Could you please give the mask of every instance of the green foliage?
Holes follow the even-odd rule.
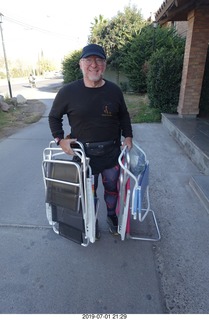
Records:
[[[101,15],[99,15],[98,19],[96,16],[94,19],[94,23],[92,23],[91,29],[91,33],[88,39],[89,44],[90,43],[94,43],[99,44],[103,46],[103,44],[102,39],[105,38],[105,31],[107,26],[109,22],[110,21],[106,19]]]
[[[181,48],[172,49],[168,50],[168,48],[162,48],[154,53],[150,59],[147,77],[147,84],[148,96],[150,100],[150,106],[158,109],[162,112],[175,113],[177,110],[180,88],[183,63],[183,54]]]
[[[12,62],[8,60],[7,62],[8,64],[9,73],[11,78],[28,77],[29,73],[33,73],[36,75],[44,74],[44,72],[49,72],[55,70],[55,63],[48,59],[42,57],[41,56],[35,64],[33,62],[33,65],[29,65],[18,59]],[[0,58],[0,70],[1,70],[0,74],[0,78],[6,78],[6,73],[5,62],[3,58]]]
[[[75,51],[64,59],[62,64],[62,68],[63,74],[64,83],[68,83],[76,80],[81,78],[82,76],[81,69],[80,71],[79,61],[81,53],[81,50],[76,50],[78,51]]]
[[[29,75],[30,71],[31,70],[26,69],[14,68],[12,68],[10,72],[11,79],[12,78],[27,77]]]
[[[0,71],[0,79],[5,79],[6,78],[6,74],[4,72]]]
[[[55,70],[55,66],[54,65],[50,60],[43,58],[42,58],[38,61],[37,65],[38,71],[39,74],[43,74],[45,72],[49,72]]]
[[[0,128],[2,128],[5,124],[7,120],[8,116],[9,115],[5,112],[3,112],[0,108]]]
[[[200,111],[200,115],[203,116],[209,116],[209,89],[208,91],[209,85],[209,48],[208,46],[207,56],[205,66],[204,76],[203,79],[201,95],[200,100],[199,107]]]
[[[153,31],[148,25],[142,29],[141,33],[134,38],[131,42],[126,44],[123,49],[123,57],[121,63],[121,68],[125,73],[129,80],[130,85],[136,93],[142,93],[146,92],[146,62],[150,57],[153,51],[152,44],[153,35]]]
[[[91,29],[91,34],[89,38],[89,43],[98,43],[104,47],[108,57],[108,63],[111,69],[115,70],[119,69],[123,53],[123,47],[128,43],[126,42],[131,42],[136,35],[139,34],[141,29],[146,23],[143,19],[141,14],[134,5],[133,7],[128,6],[124,8],[124,12],[118,12],[117,16],[114,17],[110,20],[105,20],[101,15],[99,20],[97,19]]]
[[[128,83],[124,81],[125,82],[120,82],[120,87],[121,89],[125,94],[128,90]]]
[[[115,71],[117,76],[121,72],[125,73],[129,81],[129,85],[135,93],[144,93],[148,92],[151,106],[157,109],[157,118],[160,112],[175,112],[177,107],[181,78],[183,62],[183,56],[185,44],[185,40],[178,36],[173,28],[158,27],[155,29],[152,25],[143,20],[140,12],[134,7],[125,7],[124,13],[118,12],[118,14],[110,20],[105,19],[102,15],[95,19],[94,24],[92,24],[91,33],[88,39],[89,43],[96,43],[103,46],[108,56],[108,68]],[[65,83],[76,80],[82,76],[78,63],[81,51],[76,51],[63,60],[63,74]],[[121,83],[121,88],[125,93],[127,89],[127,83]]]
[[[142,105],[140,109],[138,109],[138,111],[135,115],[132,120],[132,123],[147,123],[160,122],[161,120],[161,114],[159,110],[158,109],[150,108],[150,107],[146,105]]]
[[[145,123],[160,122],[161,120],[161,114],[159,110],[152,108],[149,107],[149,100],[146,95],[132,94],[124,94],[124,96],[130,116],[132,124],[133,123]]]
[[[127,44],[123,50],[127,54],[123,54],[123,58],[121,63],[121,67],[125,73],[129,80],[130,84],[134,91],[134,92],[143,93],[147,91],[147,83],[146,83],[149,60],[155,51],[162,48],[166,48],[168,50],[172,50],[179,47],[179,50],[184,50],[184,40],[176,35],[175,29],[161,28],[159,27],[155,29],[150,24],[142,29],[140,34],[135,37],[131,42]]]

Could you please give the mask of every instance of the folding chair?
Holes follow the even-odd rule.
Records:
[[[122,151],[119,157],[119,162],[121,169],[120,179],[119,184],[120,184],[119,188],[118,219],[119,223],[118,228],[118,232],[121,236],[121,240],[125,240],[126,237],[137,240],[154,241],[158,241],[161,237],[154,211],[150,209],[149,186],[149,162],[144,151],[133,141],[133,148],[129,152],[126,146]],[[148,217],[152,217],[152,229],[155,228],[151,235],[144,234],[140,235],[143,223],[148,222]],[[150,229],[149,224],[148,227],[146,229]],[[150,230],[148,230],[144,233],[148,231],[150,234]],[[134,224],[136,225],[134,229]],[[149,223],[150,225],[150,218]]]
[[[55,233],[59,234],[64,237],[84,246],[95,242],[95,226],[98,210],[99,203],[97,202],[95,207],[93,192],[94,185],[92,173],[89,164],[89,158],[85,157],[84,147],[79,141],[72,147],[76,157],[71,157],[67,155],[52,141],[50,143],[48,148],[44,149],[43,154],[42,169],[45,188],[46,201],[46,213],[49,224],[51,225]]]

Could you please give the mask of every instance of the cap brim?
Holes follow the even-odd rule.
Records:
[[[81,56],[81,58],[86,58],[90,56],[97,56],[103,59],[107,59],[106,58],[102,53],[94,52],[91,52],[87,53]]]

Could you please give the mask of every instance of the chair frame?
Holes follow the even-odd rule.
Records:
[[[93,185],[93,178],[91,168],[89,165],[89,158],[86,157],[82,143],[76,142],[77,147],[73,148],[74,153],[80,160],[80,164],[72,160],[72,157],[66,160],[64,159],[57,159],[57,157],[65,158],[66,154],[62,150],[61,148],[56,145],[54,141],[49,142],[49,147],[44,149],[43,153],[42,170],[45,189],[46,194],[49,182],[64,185],[76,187],[78,190],[78,201],[79,205],[77,209],[78,215],[80,211],[83,217],[84,225],[84,233],[83,240],[80,244],[83,246],[88,246],[90,242],[93,243],[95,242],[95,225],[98,212],[99,203],[97,203],[96,208],[94,204]],[[50,177],[49,176],[49,165],[55,165],[60,164],[68,166],[69,170],[73,169],[77,171],[79,181],[77,183],[70,181],[62,180]],[[46,201],[46,213],[47,219],[56,234],[59,234],[59,223],[52,220],[52,204]]]
[[[130,154],[127,148],[128,147],[124,147],[119,157],[119,164],[121,168],[119,194],[119,212],[118,217],[119,223],[118,228],[118,232],[121,236],[121,240],[125,240],[125,238],[128,238],[136,240],[153,241],[159,241],[161,238],[161,236],[156,217],[154,211],[150,208],[149,185],[149,162],[144,151],[133,141],[133,144],[139,154],[140,153],[144,155],[145,161],[145,169],[136,176],[132,173],[130,169]],[[156,232],[156,236],[151,237],[145,236],[133,236],[131,233],[131,228],[130,219],[137,220],[141,223],[145,220],[148,215],[152,216]],[[145,201],[145,208],[142,207]],[[130,186],[132,181],[133,187]]]

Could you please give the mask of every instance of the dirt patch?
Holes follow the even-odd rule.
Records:
[[[24,105],[20,105],[16,107],[12,106],[9,112],[4,112],[4,114],[2,114],[5,118],[5,123],[0,125],[0,139],[2,139],[10,136],[15,133],[21,129],[30,125],[31,124],[36,122],[40,120],[46,109],[46,106],[42,102],[38,100],[33,99],[31,100],[26,100],[28,101]]]

